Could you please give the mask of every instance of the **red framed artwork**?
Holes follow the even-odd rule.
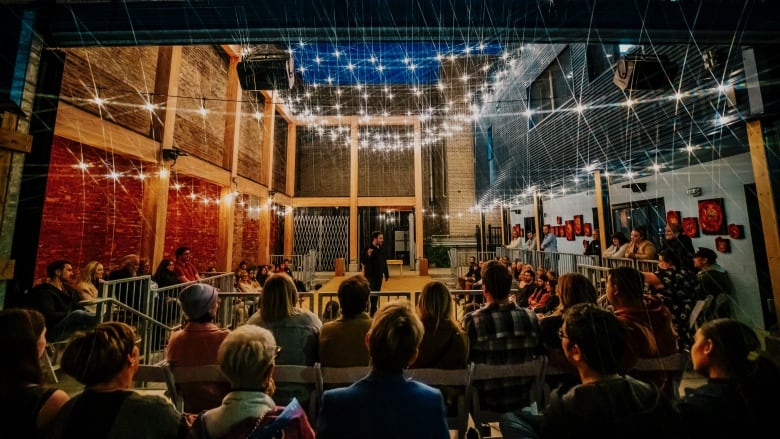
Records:
[[[715,240],[715,244],[716,250],[722,253],[730,253],[731,249],[730,240],[726,238],[718,237]]]
[[[583,215],[576,215],[573,217],[574,233],[577,236],[582,236],[584,235],[583,224],[584,224]]]
[[[566,220],[565,223],[565,236],[568,241],[574,241],[575,239],[574,225],[574,221],[572,220]]]
[[[698,202],[699,214],[699,221],[702,233],[706,235],[723,235],[727,234],[727,230],[723,198],[716,198],[718,199],[702,200]]]
[[[592,232],[592,227],[591,223],[586,223],[583,225],[584,235],[587,236],[591,236]]]
[[[693,217],[687,217],[682,219],[682,228],[684,234],[691,238],[699,237],[699,227],[697,218]]]
[[[744,239],[745,236],[744,231],[744,225],[730,224],[728,226],[728,234],[731,238],[736,239]]]
[[[671,210],[666,212],[666,223],[667,225],[676,224],[681,224],[681,212],[679,211],[675,211]]]
[[[556,218],[556,223],[557,225],[561,225],[562,223],[562,217],[558,216]]]
[[[561,225],[562,226],[555,226],[556,232],[556,236],[559,237],[564,237],[565,235],[565,226]]]

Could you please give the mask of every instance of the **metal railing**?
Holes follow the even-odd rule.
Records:
[[[300,281],[305,285],[307,291],[311,290],[315,277],[319,253],[314,250],[310,250],[308,254],[302,255],[271,255],[270,260],[272,264],[277,265],[282,264],[286,258],[290,261],[289,266],[295,280]]]

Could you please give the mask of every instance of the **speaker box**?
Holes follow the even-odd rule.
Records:
[[[677,74],[677,65],[662,58],[653,56],[633,55],[628,55],[619,59],[616,66],[613,81],[621,90],[651,90],[671,87]]]
[[[237,71],[241,87],[245,90],[271,90],[292,89],[294,82],[294,76],[293,59],[286,55],[275,55],[263,57],[255,57],[242,61],[237,64]]]

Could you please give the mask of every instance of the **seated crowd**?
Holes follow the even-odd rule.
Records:
[[[471,268],[461,285],[478,284],[485,299],[456,321],[456,298],[442,282],[433,281],[424,286],[415,305],[396,300],[381,307],[373,318],[368,315],[370,286],[363,274],[346,278],[338,288],[338,314],[325,323],[315,314],[297,306],[298,289],[291,275],[258,270],[263,279],[256,310],[231,329],[220,328],[215,322],[220,303],[218,290],[200,282],[184,288],[176,299],[186,321],[170,338],[164,357],[172,367],[217,364],[229,383],[193,383],[180,387],[185,413],[179,413],[166,399],[131,392],[140,361],[135,328],[120,322],[97,323],[88,309],[66,322],[54,310],[69,316],[75,299],[64,298],[62,285],[72,268],[69,263],[50,265],[49,286],[36,292],[29,305],[49,312],[16,309],[0,311],[3,352],[19,353],[4,363],[0,387],[4,396],[21,403],[2,414],[13,437],[150,437],[229,438],[233,437],[354,438],[449,437],[447,418],[458,395],[449,388],[435,388],[404,377],[405,368],[465,369],[468,363],[496,365],[524,363],[545,354],[558,374],[548,382],[552,387],[546,406],[529,409],[532,379],[519,376],[478,382],[480,406],[503,414],[500,423],[504,438],[551,438],[580,436],[713,438],[755,433],[771,426],[773,401],[780,390],[780,368],[760,352],[758,337],[749,326],[730,318],[710,320],[690,334],[684,318],[690,297],[664,293],[665,278],[678,279],[674,267],[683,267],[673,252],[661,252],[663,266],[652,277],[627,266],[608,270],[605,298],[599,299],[595,285],[578,273],[537,272],[524,264],[490,261]],[[366,366],[368,375],[348,387],[325,390],[318,414],[304,412],[312,389],[302,384],[273,382],[275,364],[311,366],[317,363],[324,367]],[[634,371],[638,359],[657,358],[690,350],[693,369],[707,379],[707,384],[677,398],[667,377]],[[61,369],[86,386],[75,398],[45,386],[37,363],[47,340],[69,340],[62,354]],[[240,267],[240,284],[252,285],[248,270]],[[97,266],[82,281],[93,282]],[[170,261],[158,269],[173,272]],[[644,284],[661,287],[646,292]]]

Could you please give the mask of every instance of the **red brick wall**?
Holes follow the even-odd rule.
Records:
[[[36,283],[46,278],[45,268],[51,262],[58,259],[66,259],[72,262],[76,271],[90,260],[98,260],[109,270],[126,254],[138,252],[140,246],[142,181],[136,177],[141,164],[79,143],[55,136],[53,144],[44,205],[35,275]],[[117,181],[106,177],[112,168],[124,175]],[[91,167],[84,172],[76,166],[83,158]]]
[[[174,185],[178,179],[174,173],[171,178],[171,187],[169,191],[166,232],[165,237],[165,257],[173,258],[176,248],[183,245],[191,248],[192,256],[192,262],[196,264],[199,270],[204,271],[217,260],[217,243],[219,219],[219,206],[214,202],[220,198],[220,187],[191,177],[179,176],[178,181],[181,186],[177,191]],[[191,193],[196,194],[196,199],[192,198]],[[203,202],[204,197],[208,199],[208,203]]]
[[[249,92],[243,92],[240,123],[240,140],[237,169],[238,174],[251,180],[262,183],[262,149],[264,130],[262,118],[258,120],[255,116],[256,111],[263,113],[264,104],[258,104],[251,101],[253,98]]]
[[[233,259],[233,265],[232,269],[235,269],[240,261],[245,260],[249,262],[250,266],[265,261],[257,261],[258,250],[259,246],[259,212],[253,211],[250,216],[250,208],[256,209],[259,202],[256,197],[252,197],[253,201],[248,199],[251,197],[243,196],[244,200],[249,203],[243,206],[237,205],[235,209],[234,236],[234,241],[232,257]]]

